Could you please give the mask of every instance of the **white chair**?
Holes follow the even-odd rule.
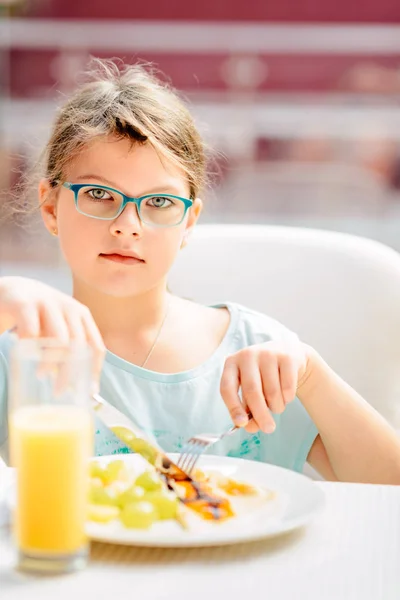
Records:
[[[171,291],[204,303],[211,303],[226,300],[236,301],[274,317],[296,332],[303,340],[317,349],[327,362],[395,427],[400,428],[400,254],[390,248],[371,240],[340,233],[298,228],[250,225],[199,225],[194,231],[188,245],[182,252],[171,273],[169,284]]]

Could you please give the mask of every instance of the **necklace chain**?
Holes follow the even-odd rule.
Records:
[[[143,363],[139,366],[142,368],[146,365],[155,348],[160,336],[168,314],[170,305],[170,299],[169,297],[168,301],[164,316],[160,326],[153,343],[148,352]]]

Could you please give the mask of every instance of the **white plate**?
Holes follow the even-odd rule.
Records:
[[[150,530],[128,529],[116,521],[106,524],[88,523],[87,532],[91,539],[110,543],[140,546],[165,547],[179,547],[212,546],[240,543],[283,534],[307,524],[324,506],[324,493],[317,484],[305,476],[295,472],[268,464],[232,458],[215,456],[204,456],[199,462],[199,467],[205,471],[217,471],[234,479],[277,491],[275,499],[252,508],[244,514],[221,523],[211,523],[198,519],[199,525],[189,530],[184,530],[174,521],[157,522]],[[136,454],[106,456],[95,459],[104,464],[117,458],[124,460],[141,470],[145,464],[142,458]]]

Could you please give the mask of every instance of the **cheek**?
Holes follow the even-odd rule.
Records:
[[[151,263],[151,265],[159,271],[165,272],[167,270],[171,267],[180,249],[183,235],[183,230],[180,228],[172,228],[168,229],[164,229],[154,230],[150,232],[146,242],[146,254]]]
[[[65,209],[61,208],[58,214],[58,231],[60,247],[63,254],[66,260],[73,269],[76,264],[83,262],[90,256],[90,252],[96,248],[95,241],[98,236],[96,232],[96,227],[97,223],[91,223],[89,219],[78,213],[74,210],[72,213],[69,208]]]

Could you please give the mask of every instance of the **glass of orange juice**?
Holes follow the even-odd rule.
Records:
[[[17,340],[12,350],[10,364],[9,407],[9,425],[11,464],[17,469],[17,498],[14,516],[14,531],[19,559],[19,568],[43,572],[67,572],[83,567],[87,562],[88,544],[85,534],[89,458],[93,453],[93,428],[89,405],[92,377],[92,353],[87,345],[72,342],[66,345],[51,339]]]

